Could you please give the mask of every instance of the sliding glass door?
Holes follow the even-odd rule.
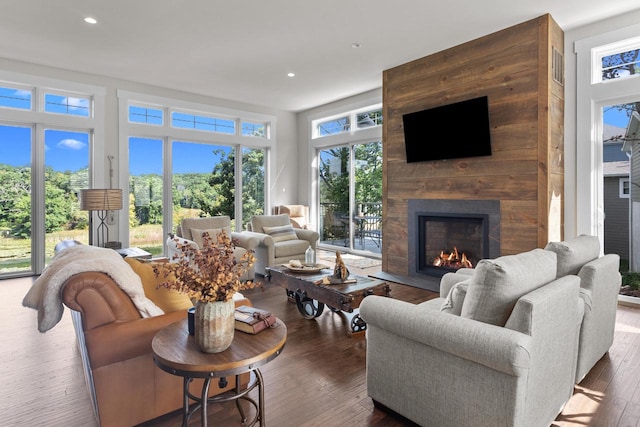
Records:
[[[344,250],[377,254],[381,254],[382,230],[382,146],[380,141],[346,145],[318,150],[319,168],[319,219],[320,245]]]

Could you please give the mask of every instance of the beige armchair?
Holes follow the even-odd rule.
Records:
[[[304,260],[306,251],[310,246],[316,251],[319,234],[312,230],[293,228],[288,214],[278,215],[254,215],[247,225],[247,230],[243,234],[257,238],[258,243],[255,249],[256,260],[255,265],[255,272],[262,275],[266,273],[265,267],[285,263],[293,259]]]
[[[309,212],[309,207],[304,205],[281,205],[274,207],[274,214],[285,214],[289,215],[290,222],[294,228],[305,229],[313,229],[313,225],[310,223]]]
[[[255,250],[259,240],[255,237],[242,233],[231,231],[231,222],[229,216],[218,216],[214,217],[192,218],[184,218],[175,231],[177,237],[187,240],[182,242],[200,247],[202,246],[202,235],[206,230],[212,238],[223,230],[231,237],[236,240],[237,244],[234,255],[237,260],[240,260],[247,250]],[[175,239],[169,238],[167,241],[168,256],[170,260],[177,250]],[[255,277],[255,264],[247,273],[243,280],[253,280]]]

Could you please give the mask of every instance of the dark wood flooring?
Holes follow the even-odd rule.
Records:
[[[347,333],[348,325],[342,315],[326,310],[318,319],[302,320],[294,304],[288,302],[284,290],[267,283],[262,290],[245,291],[255,305],[272,311],[285,322],[288,328],[288,340],[282,354],[261,369],[266,383],[266,425],[275,427],[324,426],[406,426],[406,422],[374,407],[366,392],[365,369],[365,336],[350,337]],[[59,324],[49,332],[41,334],[36,329],[36,312],[21,306],[21,300],[33,280],[24,278],[0,281],[2,299],[6,302],[0,313],[0,426],[96,426],[85,385],[68,309]],[[575,394],[553,426],[638,426],[640,418],[640,308],[619,306],[615,341],[611,350],[575,390]],[[210,406],[209,425],[222,426],[240,426],[240,421],[234,403]],[[416,303],[432,298],[435,294],[425,290],[398,284],[391,284],[392,297]],[[149,426],[180,426],[180,413],[173,413],[145,424]],[[200,426],[199,415],[194,415],[190,425]]]

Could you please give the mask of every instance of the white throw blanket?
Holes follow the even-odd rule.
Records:
[[[62,286],[69,277],[79,273],[93,271],[102,272],[110,276],[131,299],[139,311],[142,317],[151,317],[165,313],[145,296],[141,279],[116,251],[110,249],[84,245],[75,245],[67,248],[56,254],[41,276],[34,283],[23,299],[23,306],[38,310],[38,328],[40,332],[46,332],[60,321],[64,308],[62,301]]]

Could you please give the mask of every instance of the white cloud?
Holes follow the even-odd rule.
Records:
[[[57,147],[62,149],[79,150],[83,149],[86,145],[84,142],[79,141],[75,139],[64,139],[57,144]]]

